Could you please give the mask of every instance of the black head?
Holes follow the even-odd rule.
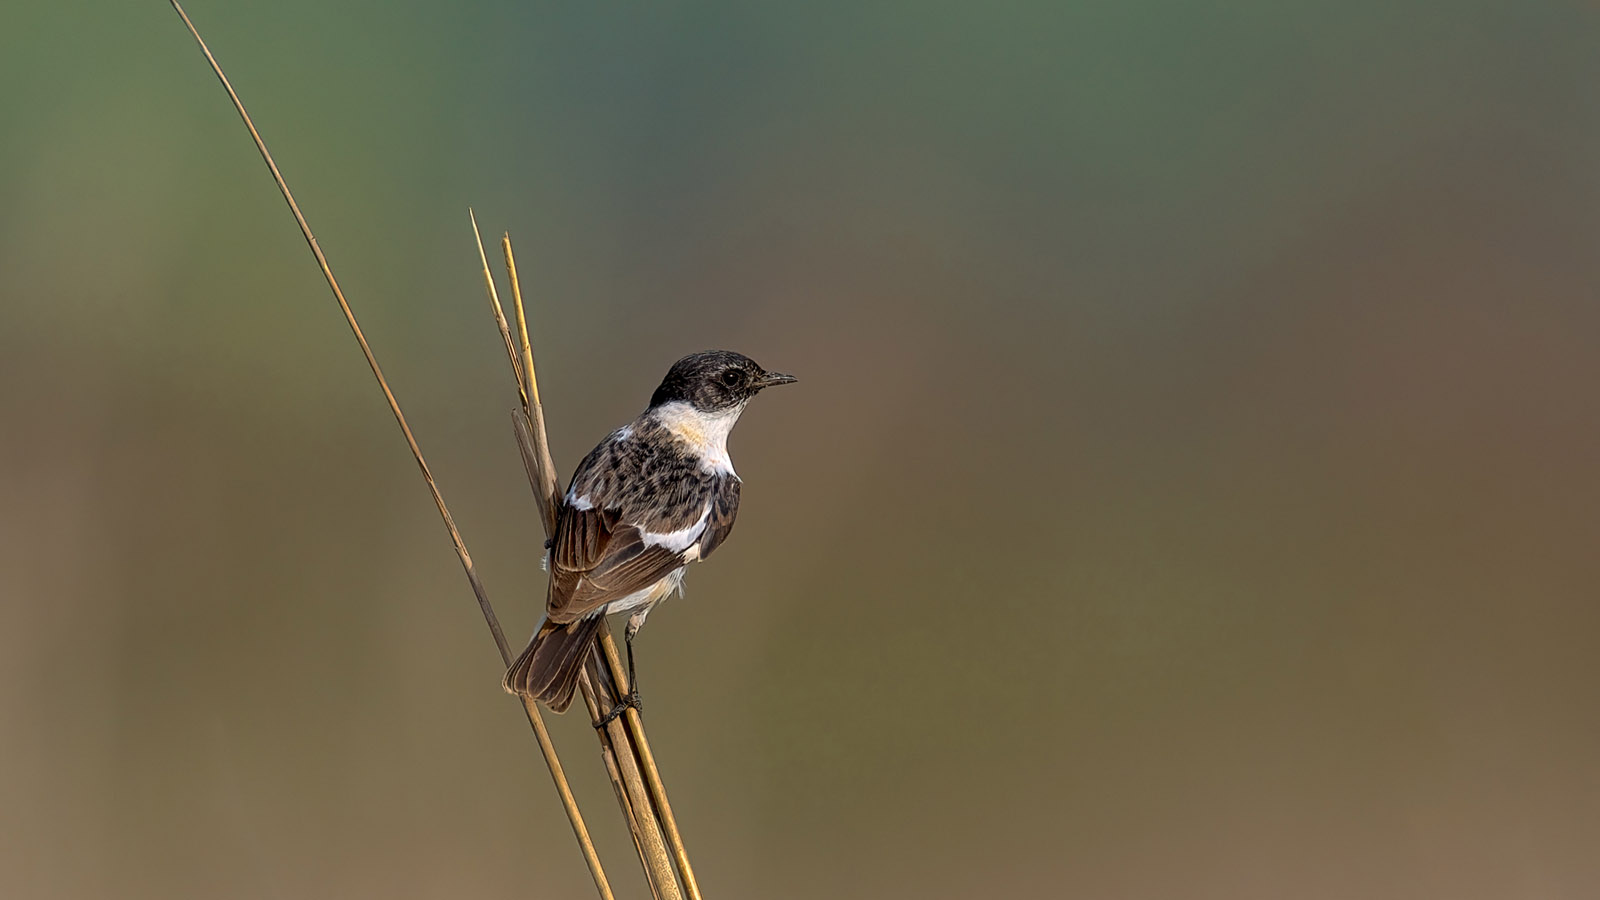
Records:
[[[704,412],[724,410],[743,404],[765,387],[796,382],[793,376],[768,372],[748,357],[732,351],[705,351],[684,357],[673,365],[651,398],[650,406],[655,407],[675,401],[685,402]]]

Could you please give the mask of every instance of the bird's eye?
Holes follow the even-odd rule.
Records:
[[[737,369],[731,369],[722,373],[720,377],[722,384],[730,388],[739,386],[742,381],[742,375]]]

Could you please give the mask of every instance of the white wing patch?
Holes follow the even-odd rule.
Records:
[[[660,546],[672,552],[681,553],[687,550],[699,540],[706,527],[712,506],[708,503],[699,520],[690,526],[673,532],[659,533],[640,530],[641,542],[647,546]]]
[[[566,504],[570,507],[579,511],[588,510],[594,508],[593,504],[588,496],[576,496],[574,491],[569,491],[566,498]]]

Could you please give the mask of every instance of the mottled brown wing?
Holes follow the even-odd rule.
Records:
[[[564,506],[560,515],[550,561],[550,587],[546,606],[550,621],[568,623],[588,616],[608,603],[649,587],[686,563],[683,554],[657,546],[645,546],[638,527],[620,523],[615,511]]]
[[[703,559],[710,555],[726,538],[733,527],[740,499],[740,481],[736,476],[728,475],[719,479],[711,500],[711,507],[706,528],[699,540],[699,558]]]

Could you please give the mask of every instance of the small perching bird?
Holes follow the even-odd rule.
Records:
[[[582,460],[561,503],[550,548],[547,617],[521,655],[507,670],[502,684],[508,692],[538,699],[558,713],[570,707],[580,672],[605,614],[630,612],[625,634],[632,682],[632,640],[652,608],[681,586],[685,565],[708,556],[729,536],[739,505],[740,487],[725,442],[748,402],[764,388],[796,381],[792,376],[769,372],[747,357],[731,351],[707,351],[686,356],[671,367],[640,417],[610,434]],[[608,720],[638,701],[636,692],[609,714]]]

